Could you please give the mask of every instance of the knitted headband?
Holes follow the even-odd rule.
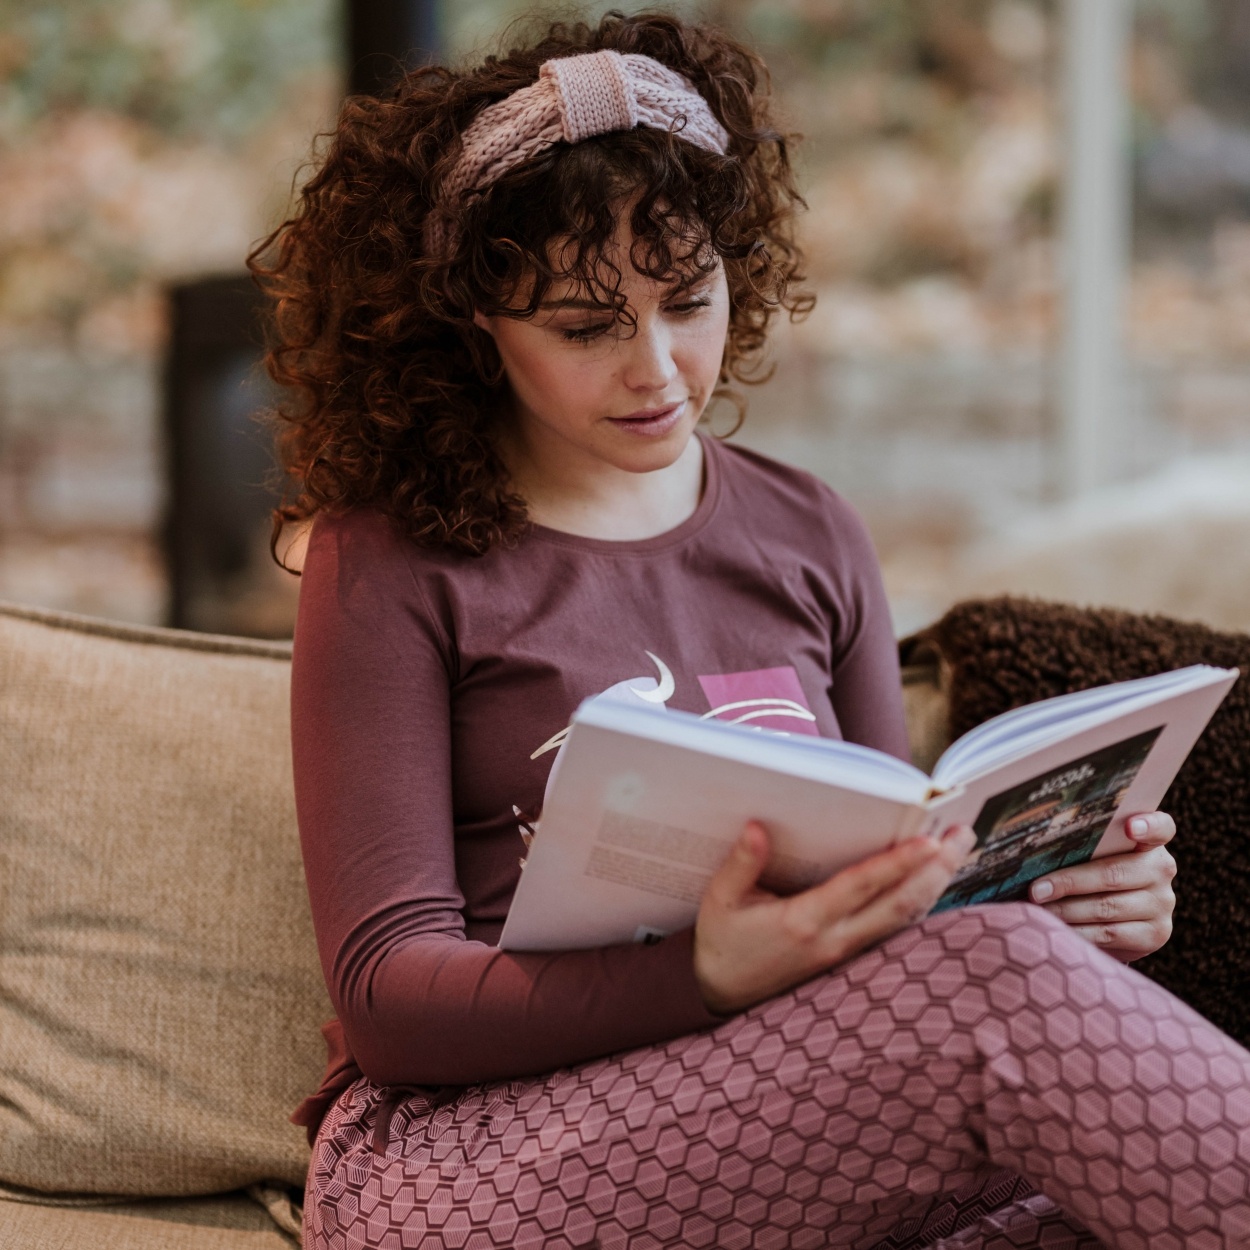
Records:
[[[684,76],[645,55],[607,50],[547,60],[540,68],[538,81],[485,108],[463,132],[461,157],[446,180],[424,229],[427,255],[446,255],[454,243],[454,224],[448,211],[467,193],[481,192],[506,172],[560,141],[575,143],[590,136],[642,126],[672,131],[703,148],[724,155],[729,137],[705,101]]]

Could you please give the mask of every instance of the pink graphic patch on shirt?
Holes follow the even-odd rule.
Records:
[[[722,675],[699,676],[698,681],[709,703],[713,717],[727,722],[776,731],[820,736],[796,671],[792,666],[777,667]]]

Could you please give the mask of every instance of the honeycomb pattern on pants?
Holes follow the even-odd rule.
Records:
[[[358,1081],[338,1099],[321,1127],[311,1162],[305,1212],[306,1250],[495,1250],[499,1248],[658,1250],[662,1247],[1016,1250],[1020,1247],[1199,1250],[1250,1245],[1250,1054],[1166,991],[1094,948],[1049,914],[1029,904],[996,904],[935,915],[846,964],[707,1031],[534,1078],[464,1088],[445,1104]]]

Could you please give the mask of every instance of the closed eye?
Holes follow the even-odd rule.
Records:
[[[606,321],[579,327],[564,328],[560,330],[561,338],[569,342],[588,343],[602,336],[612,328],[614,321]],[[692,315],[699,310],[710,306],[712,301],[709,297],[703,296],[667,306],[666,311],[683,317]]]
[[[601,336],[612,326],[611,321],[582,327],[562,329],[560,334],[565,341],[586,343]]]

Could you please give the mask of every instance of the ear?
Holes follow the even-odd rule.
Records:
[[[490,319],[485,316],[480,310],[475,310],[473,318],[474,324],[493,338],[493,331]]]

